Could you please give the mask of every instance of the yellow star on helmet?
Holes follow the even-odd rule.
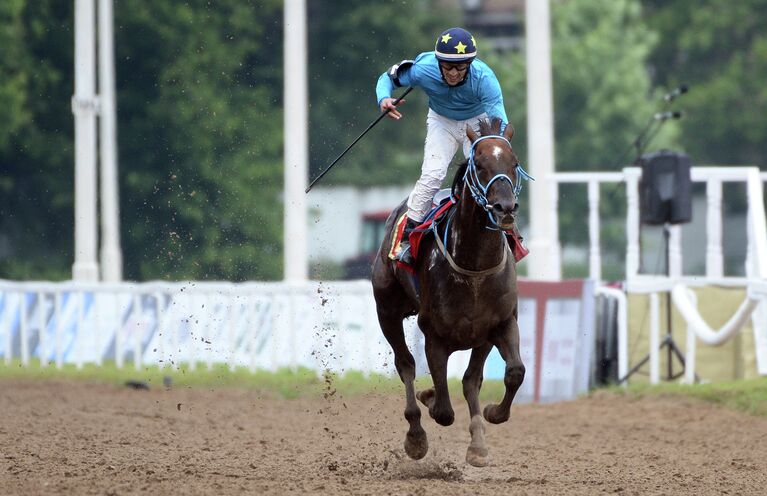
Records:
[[[476,48],[476,42],[473,36],[471,38],[472,43]]]
[[[459,41],[455,48],[456,48],[456,52],[460,54],[460,53],[464,53],[465,55],[467,46],[463,44],[463,43]]]
[[[446,43],[452,38],[450,34],[449,33],[444,35],[441,38],[443,43]]]

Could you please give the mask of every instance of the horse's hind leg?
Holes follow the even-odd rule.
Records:
[[[506,364],[504,377],[505,393],[500,404],[487,405],[483,412],[485,419],[492,423],[498,424],[508,420],[510,413],[510,408],[515,395],[524,380],[525,370],[519,351],[519,330],[516,318],[512,318],[503,331],[493,336],[490,340],[498,349]]]
[[[379,322],[384,335],[392,348],[394,354],[395,366],[400,377],[405,386],[406,392],[406,407],[404,415],[409,424],[409,428],[404,445],[405,450],[409,457],[416,460],[424,457],[428,450],[428,442],[426,434],[420,423],[421,415],[415,396],[414,381],[416,373],[415,360],[408,348],[405,340],[402,322],[402,316],[389,314],[383,309],[379,307],[378,312]]]
[[[473,349],[467,369],[463,377],[463,394],[468,404],[471,421],[469,428],[471,436],[471,441],[466,454],[466,462],[473,466],[480,467],[486,466],[488,462],[488,453],[484,437],[485,428],[480,409],[479,394],[483,379],[483,370],[486,359],[492,348],[491,342]]]

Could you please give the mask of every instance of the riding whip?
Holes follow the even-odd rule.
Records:
[[[329,165],[312,181],[306,189],[304,193],[308,193],[317,182],[341,159],[352,147],[386,115],[391,111],[391,109],[387,109],[373,122]],[[394,107],[414,88],[409,86],[404,93],[393,102]]]

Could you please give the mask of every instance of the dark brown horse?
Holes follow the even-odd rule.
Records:
[[[427,407],[431,417],[442,426],[452,425],[454,417],[447,386],[447,359],[454,351],[472,349],[469,364],[463,378],[463,393],[469,408],[471,441],[466,454],[467,462],[475,466],[486,466],[488,458],[482,416],[489,422],[497,424],[508,420],[512,401],[524,378],[525,370],[519,351],[516,268],[503,232],[514,227],[520,181],[524,173],[510,144],[514,130],[510,124],[500,135],[500,120],[479,122],[480,136],[468,127],[466,133],[472,144],[470,159],[460,167],[453,182],[453,193],[458,199],[449,222],[443,222],[436,236],[427,236],[421,243],[415,270],[420,289],[417,295],[410,275],[398,268],[388,255],[394,224],[406,208],[404,201],[387,220],[387,235],[373,265],[373,286],[380,326],[394,353],[396,369],[406,388],[406,406],[404,415],[410,425],[404,444],[406,453],[413,459],[423,458],[428,450],[427,436],[420,423],[421,413],[416,397]],[[414,388],[415,360],[406,344],[402,322],[405,317],[418,314],[418,324],[425,337],[425,352],[434,387],[416,394]],[[494,345],[506,363],[504,378],[505,394],[500,404],[488,405],[480,415],[479,391],[482,384],[484,363]]]

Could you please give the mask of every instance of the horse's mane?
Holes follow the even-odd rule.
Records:
[[[479,121],[479,132],[480,136],[497,135],[501,135],[501,119],[496,117],[492,119],[483,119]],[[463,188],[463,180],[468,164],[468,159],[462,162],[457,169],[452,184],[451,191],[454,196]]]

